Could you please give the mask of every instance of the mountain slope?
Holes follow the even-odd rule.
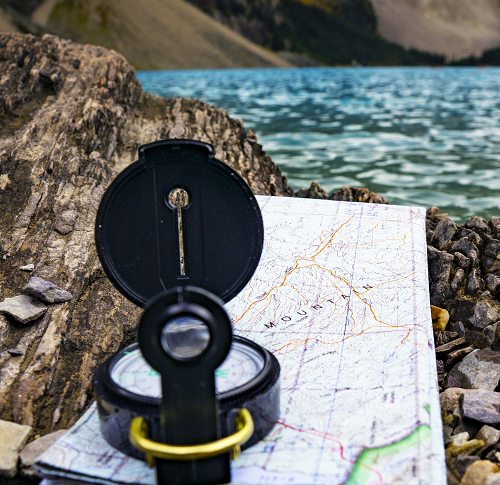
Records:
[[[399,65],[442,64],[444,60],[438,56],[421,53],[403,48],[382,38],[377,32],[377,20],[371,4],[369,0],[188,0],[212,16],[256,43],[277,51],[289,51],[307,56],[329,65],[347,65],[359,63],[366,65]]]
[[[247,67],[285,67],[291,64],[278,56],[256,45],[217,22],[193,6],[181,0],[47,0],[34,11],[32,18],[34,22],[56,34],[78,42],[102,45],[120,52],[138,69],[181,69]]]
[[[448,60],[464,58],[472,55],[478,56],[487,49],[500,46],[500,4],[497,0],[371,0],[377,17],[379,33],[386,39],[408,48],[413,48],[428,52],[432,52],[445,55]]]

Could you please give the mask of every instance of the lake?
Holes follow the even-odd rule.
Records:
[[[473,214],[487,218],[500,215],[500,68],[310,68],[171,71],[137,72],[144,90],[165,97],[179,96],[197,98],[227,110],[235,118],[241,118],[246,128],[255,130],[260,144],[288,178],[288,183],[296,189],[305,188],[314,180],[330,193],[344,185],[365,187],[384,196],[391,203],[429,207],[438,206],[441,212],[448,212],[455,222],[462,223]]]

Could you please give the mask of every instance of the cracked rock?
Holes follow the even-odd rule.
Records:
[[[457,231],[457,226],[449,217],[445,217],[438,223],[434,231],[433,240],[439,250],[445,250],[449,248],[451,241],[453,237]]]
[[[19,295],[11,298],[7,298],[0,303],[0,313],[6,314],[11,316],[19,322],[25,324],[42,316],[46,312],[47,307],[37,299],[29,295]]]
[[[29,281],[27,285],[23,288],[23,292],[33,296],[41,300],[46,303],[52,304],[53,303],[58,303],[68,301],[72,299],[72,295],[68,292],[48,281],[39,277],[32,277]]]

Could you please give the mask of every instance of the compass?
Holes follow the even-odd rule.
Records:
[[[161,384],[160,375],[145,360],[140,351],[138,343],[133,343],[108,359],[98,370],[94,378],[94,385],[99,413],[101,430],[107,442],[120,451],[140,459],[144,459],[144,453],[132,446],[128,438],[130,423],[136,415],[145,417],[151,430],[157,429],[160,418]],[[235,409],[244,407],[250,411],[254,424],[254,431],[250,439],[242,446],[243,451],[265,437],[277,421],[279,414],[279,363],[270,352],[248,339],[234,335],[231,348],[227,357],[215,372],[217,398],[222,416],[223,434],[227,435],[234,431],[234,421]]]
[[[230,458],[236,456],[240,447],[247,448],[266,436],[279,418],[279,364],[272,354],[254,342],[232,334],[231,320],[222,305],[240,292],[251,278],[259,262],[264,240],[263,221],[257,201],[248,186],[235,171],[215,158],[211,145],[193,140],[163,140],[139,147],[139,159],[120,173],[105,192],[98,210],[95,229],[96,249],[104,270],[114,285],[124,296],[144,309],[138,328],[138,342],[127,347],[108,359],[95,373],[93,383],[96,394],[102,434],[111,445],[129,455],[145,459],[156,466],[157,484],[182,485],[207,485],[230,482]]]

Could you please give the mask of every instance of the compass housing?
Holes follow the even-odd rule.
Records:
[[[109,444],[121,451],[137,458],[144,459],[144,455],[130,444],[128,437],[131,420],[137,416],[142,416],[146,421],[151,432],[151,439],[157,440],[160,427],[160,414],[161,396],[155,397],[131,391],[129,386],[122,387],[113,376],[113,371],[126,359],[135,354],[143,360],[137,342],[128,346],[109,358],[96,372],[93,383],[96,394],[101,428],[104,437]],[[234,336],[230,355],[219,369],[223,369],[231,357],[231,352],[250,353],[262,358],[262,367],[256,375],[250,377],[240,385],[225,390],[217,394],[221,418],[222,436],[226,436],[234,432],[234,419],[238,409],[244,407],[250,411],[255,427],[252,437],[241,448],[246,449],[265,437],[272,428],[278,419],[280,403],[279,382],[280,367],[278,361],[271,353],[254,342],[242,337]],[[143,379],[159,378],[144,360],[145,365],[153,372],[150,376],[147,371]]]

